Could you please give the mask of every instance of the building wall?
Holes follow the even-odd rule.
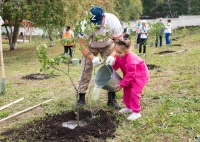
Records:
[[[43,34],[43,30],[39,28],[35,28],[34,26],[33,30],[32,35],[42,35]],[[21,31],[24,35],[24,27],[20,27],[19,32],[20,35]],[[4,26],[2,26],[2,32],[6,32],[6,30]],[[29,35],[29,34],[30,33],[26,34]],[[13,28],[13,27],[12,26],[12,28]]]
[[[175,29],[179,27],[192,26],[200,26],[200,15],[194,16],[195,15],[188,16],[189,15],[185,16],[179,16],[179,18],[166,18],[162,18],[164,23],[166,23],[168,19],[172,20],[171,21],[172,27],[172,29]],[[130,27],[134,32],[135,30],[135,28],[137,24],[136,25],[136,21],[130,21],[130,26],[128,26],[128,24],[127,23],[123,23],[123,27],[126,28],[126,27]],[[158,21],[159,19],[159,18],[157,19],[146,19],[147,22],[151,22]]]

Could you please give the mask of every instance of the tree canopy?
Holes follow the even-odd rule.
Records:
[[[126,0],[120,1],[122,0],[116,0],[116,5],[115,9],[118,14],[119,14],[119,18],[123,21],[127,22],[128,21],[131,19],[137,19],[142,15],[143,7],[142,9],[142,4],[141,0]]]
[[[141,16],[146,17],[153,18],[164,17],[168,17],[175,18],[179,16],[180,15],[196,15],[200,14],[200,5],[199,0],[154,0],[156,1],[148,0],[142,0],[143,10],[144,8],[143,15]]]

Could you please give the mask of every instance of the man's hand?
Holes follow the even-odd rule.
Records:
[[[93,66],[96,67],[101,64],[100,59],[99,61],[99,57],[94,57],[92,60]]]
[[[115,62],[115,58],[112,56],[108,56],[107,61],[106,59],[106,64],[113,66]]]
[[[115,89],[114,91],[117,92],[121,90],[123,88],[118,85]]]

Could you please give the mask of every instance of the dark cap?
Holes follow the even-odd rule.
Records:
[[[90,19],[92,23],[99,25],[101,25],[103,17],[104,12],[102,8],[98,6],[94,6],[94,8],[93,6],[91,10],[90,8],[90,12],[92,13],[92,18]]]

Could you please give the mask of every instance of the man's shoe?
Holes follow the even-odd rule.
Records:
[[[79,93],[79,99],[76,104],[76,108],[80,108],[84,106],[85,104],[85,93]]]
[[[118,104],[115,98],[115,96],[116,96],[114,92],[108,92],[108,100],[107,105],[112,107],[116,109],[121,109],[120,105]]]
[[[85,105],[85,101],[79,100],[78,101],[76,104],[76,108],[80,108],[84,106]]]

